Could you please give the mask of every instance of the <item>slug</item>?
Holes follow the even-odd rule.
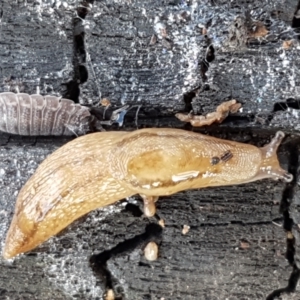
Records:
[[[285,134],[279,130],[268,145],[258,148],[252,145],[225,140],[177,129],[152,129],[140,129],[133,132],[99,132],[77,138],[63,146],[45,159],[21,190],[18,196],[14,215],[7,236],[3,254],[6,259],[31,250],[62,230],[75,220],[93,210],[102,207],[115,203],[119,200],[139,193],[144,200],[144,211],[147,216],[155,215],[155,203],[159,196],[170,195],[184,190],[215,186],[233,185],[246,183],[266,178],[279,179],[290,182],[294,177],[281,168],[278,161],[276,152]]]

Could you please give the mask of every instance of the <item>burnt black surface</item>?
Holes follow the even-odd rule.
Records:
[[[0,2],[0,55],[1,59],[0,80],[1,91],[22,91],[33,95],[39,86],[41,94],[63,95],[84,105],[93,106],[92,112],[100,118],[109,119],[115,110],[126,104],[133,108],[126,113],[123,125],[103,126],[107,130],[132,130],[145,127],[176,127],[261,146],[267,143],[278,129],[285,130],[287,137],[279,151],[281,165],[296,177],[290,184],[265,180],[245,185],[188,191],[160,199],[157,204],[158,215],[165,220],[166,225],[159,239],[159,259],[149,263],[143,256],[142,243],[133,243],[141,237],[147,240],[145,228],[153,221],[142,217],[139,208],[141,204],[133,199],[125,207],[123,203],[90,213],[53,239],[32,252],[11,262],[0,261],[0,299],[101,299],[104,289],[111,287],[125,299],[296,299],[300,297],[296,287],[299,276],[299,228],[300,220],[298,178],[299,162],[299,98],[298,27],[295,13],[298,9],[298,1],[281,2],[237,1],[154,1],[85,1],[77,4],[72,1],[40,1],[13,2],[5,0]],[[18,191],[45,157],[71,139],[59,137],[23,137],[0,134],[0,231],[2,243],[12,215],[14,204]],[[173,115],[178,111],[205,113],[213,111],[221,102],[232,98],[242,103],[243,110],[229,117],[223,124],[197,129],[179,122]],[[246,35],[248,19],[262,21],[270,32],[266,37],[249,41]],[[103,263],[105,280],[94,273],[89,263],[105,254],[111,258]],[[296,39],[294,46],[287,50],[282,49],[283,41]],[[102,98],[110,99],[111,105],[107,109],[98,105]],[[190,225],[190,231],[185,236],[181,233],[183,225]],[[202,27],[207,28],[207,35],[202,34]]]

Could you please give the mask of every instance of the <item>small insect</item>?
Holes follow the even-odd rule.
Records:
[[[227,162],[233,157],[233,155],[229,149],[228,151],[227,151],[219,157],[215,156],[211,158],[211,164],[212,166],[217,165],[220,161]]]
[[[24,93],[17,93],[5,92],[0,94],[0,131],[12,134],[16,134],[26,136],[59,136],[64,135],[68,136],[75,135],[83,135],[92,131],[103,131],[102,125],[111,125],[117,123],[122,126],[125,114],[131,108],[127,105],[113,111],[111,117],[107,120],[104,115],[102,120],[98,120],[91,112],[91,108],[75,103],[71,100],[49,95],[45,96],[37,94],[31,95]]]
[[[223,162],[228,162],[233,156],[232,152],[229,150],[225,152],[220,158]]]

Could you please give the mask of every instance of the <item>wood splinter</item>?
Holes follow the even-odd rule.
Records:
[[[222,123],[224,119],[228,117],[229,113],[235,113],[241,108],[241,104],[239,102],[238,104],[236,100],[231,100],[224,102],[217,107],[215,112],[209,113],[206,116],[202,115],[194,115],[190,113],[189,114],[179,113],[175,114],[176,117],[180,120],[184,122],[190,122],[191,125],[195,127],[199,127],[207,125],[211,125],[213,123]]]
[[[146,246],[144,250],[144,254],[145,258],[149,261],[153,261],[157,260],[158,256],[158,247],[156,243],[154,242],[149,242]]]

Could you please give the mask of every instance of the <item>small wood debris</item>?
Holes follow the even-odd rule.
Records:
[[[266,28],[264,24],[262,22],[258,21],[254,21],[252,25],[252,27],[249,31],[249,37],[253,38],[257,38],[266,36],[269,32]]]
[[[190,228],[191,227],[187,225],[183,225],[182,234],[185,235],[189,232]]]
[[[156,44],[157,40],[157,36],[154,34],[153,34],[150,40],[149,45],[151,46]]]
[[[115,295],[113,290],[111,289],[109,289],[106,293],[104,297],[105,300],[115,300]]]
[[[191,125],[195,127],[199,127],[207,125],[211,125],[213,123],[221,123],[229,114],[230,113],[235,113],[241,108],[241,104],[239,102],[238,104],[236,100],[232,100],[224,102],[218,106],[215,112],[209,113],[205,116],[201,115],[192,115],[191,113],[187,114],[181,113],[177,113],[175,116],[180,120],[184,122],[190,122]]]
[[[144,250],[144,254],[146,259],[149,261],[153,261],[157,260],[158,256],[158,247],[156,243],[154,242],[149,242],[146,246]]]
[[[164,38],[161,42],[163,47],[169,50],[172,49],[172,43],[168,40]]]
[[[163,229],[165,227],[165,223],[164,219],[160,219],[158,222],[158,223]]]
[[[292,44],[293,46],[294,41],[292,40],[285,40],[287,41],[283,41],[282,47],[284,47],[282,48],[286,50],[290,48],[291,48]]]
[[[100,100],[100,104],[105,107],[107,107],[111,105],[111,101],[110,103],[109,99],[105,98],[103,98]]]
[[[295,238],[294,237],[292,233],[293,232],[288,231],[287,234],[287,239],[291,240]]]
[[[245,240],[241,240],[240,243],[240,249],[244,249],[242,250],[250,248],[250,244],[246,241]]]

